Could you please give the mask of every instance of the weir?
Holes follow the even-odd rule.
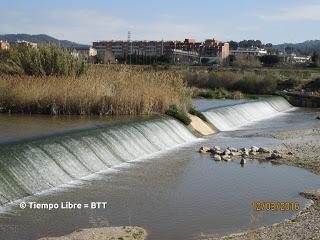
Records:
[[[122,163],[128,162],[170,149],[185,143],[194,141],[198,138],[186,127],[174,119],[162,117],[152,119],[102,126],[96,129],[86,130],[54,136],[44,137],[40,139],[29,140],[19,143],[8,143],[0,144],[0,206],[10,202],[75,181],[100,171],[106,170]],[[293,107],[282,97],[272,97],[262,100],[208,110],[204,114],[209,121],[220,131],[230,131],[253,122],[275,116],[281,112],[288,110]]]
[[[97,129],[72,133],[19,143],[4,144],[0,145],[0,205],[28,196],[77,180],[102,170],[106,170],[116,165],[134,160],[178,146],[178,145],[196,140],[196,137],[184,126],[175,120],[167,118],[159,118],[150,120],[132,122],[101,127]]]
[[[203,113],[211,124],[213,124],[218,130],[223,131],[230,131],[238,129],[238,128],[252,123],[258,121],[273,117],[277,115],[282,112],[289,110],[293,108],[284,98],[280,97],[270,97],[262,100],[251,102],[243,103],[236,105],[219,108],[208,110]]]

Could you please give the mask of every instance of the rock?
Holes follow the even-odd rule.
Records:
[[[244,158],[242,158],[240,162],[240,164],[246,164],[247,162],[248,161]]]
[[[238,152],[238,149],[233,147],[228,147],[228,149],[231,153],[234,152]]]
[[[208,147],[202,146],[199,150],[200,153],[209,153],[210,152],[210,148]]]
[[[309,199],[316,200],[320,200],[320,189],[316,190],[309,190],[301,193],[299,194]]]
[[[221,161],[222,160],[220,155],[216,154],[213,156],[215,161]]]
[[[260,147],[258,151],[260,153],[270,153],[271,151],[270,150],[266,148]]]
[[[220,158],[224,161],[228,161],[227,162],[231,161],[231,159],[228,155],[224,155]]]
[[[221,151],[215,151],[214,153],[219,155],[223,155],[223,152]]]
[[[258,147],[254,146],[253,146],[249,149],[252,149],[250,150],[256,152],[260,149]]]
[[[293,153],[291,152],[286,153],[289,155],[293,155]]]
[[[243,154],[240,152],[231,152],[231,154],[229,155],[234,156],[241,156]]]
[[[320,116],[317,116],[316,119],[319,120],[320,120]]]
[[[231,153],[231,151],[227,149],[224,151],[224,155],[230,155]]]
[[[221,151],[221,147],[219,146],[214,146],[213,149],[215,151]]]
[[[272,153],[269,159],[281,159],[282,157],[282,155],[278,153]]]
[[[246,148],[240,148],[240,151],[244,152],[248,152],[250,150]]]
[[[257,152],[253,150],[250,150],[249,155],[257,155]]]
[[[277,150],[273,150],[273,153],[278,154],[279,154],[279,151]]]
[[[248,157],[249,156],[249,152],[248,151],[244,151],[246,152],[243,152],[242,157]]]

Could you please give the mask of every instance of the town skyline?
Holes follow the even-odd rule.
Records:
[[[320,39],[319,33],[314,31],[320,22],[320,1],[308,1],[307,4],[297,0],[291,1],[285,0],[280,3],[272,0],[266,4],[251,0],[246,0],[230,4],[219,1],[210,1],[206,0],[196,3],[186,0],[183,4],[166,0],[162,1],[155,1],[151,4],[144,0],[137,1],[133,4],[129,1],[108,1],[104,2],[100,0],[86,1],[72,1],[65,2],[58,0],[53,3],[45,1],[41,2],[32,0],[25,3],[15,0],[8,2],[4,2],[0,11],[0,34],[20,33],[35,34],[47,34],[55,37],[85,44],[90,44],[94,41],[101,40],[126,40],[128,31],[132,32],[132,40],[175,40],[187,38],[193,38],[199,41],[216,37],[223,41],[240,41],[244,39],[259,39],[266,43],[278,44],[286,42],[295,43],[307,40]]]

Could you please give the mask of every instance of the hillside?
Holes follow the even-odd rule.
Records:
[[[0,35],[0,40],[2,40],[10,42],[14,42],[18,40],[23,40],[32,42],[36,43],[47,44],[54,44],[59,45],[66,48],[81,47],[87,46],[89,45],[81,44],[77,43],[66,40],[60,40],[55,38],[48,35],[42,34],[35,35],[25,34],[3,34],[5,35]]]
[[[272,46],[280,51],[287,47],[291,47],[296,51],[300,51],[301,53],[308,54],[312,54],[315,50],[320,49],[320,40],[310,40],[300,43],[292,44],[294,43],[286,43]]]

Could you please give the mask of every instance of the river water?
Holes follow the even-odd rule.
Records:
[[[269,147],[284,142],[275,139],[259,136],[272,132],[302,129],[319,126],[314,116],[318,113],[304,109],[291,109],[264,120],[260,117],[249,125],[238,126],[237,130],[231,129],[203,139],[198,139],[179,123],[168,118],[134,119],[127,123],[122,120],[104,125],[105,119],[58,120],[43,132],[44,121],[51,121],[49,117],[17,117],[15,121],[6,121],[12,117],[2,115],[0,123],[6,123],[6,128],[1,128],[0,165],[0,189],[3,207],[0,216],[0,239],[36,239],[40,237],[64,235],[80,228],[126,225],[134,225],[144,227],[148,232],[148,239],[199,239],[203,235],[220,235],[272,224],[293,216],[296,212],[256,212],[251,208],[254,201],[297,201],[303,206],[308,202],[297,194],[305,189],[320,188],[320,177],[302,169],[283,165],[273,165],[268,162],[249,161],[245,166],[241,166],[239,159],[231,162],[215,162],[210,155],[200,155],[197,151],[201,145],[213,145],[241,147],[249,147],[253,145]],[[22,198],[24,202],[52,203],[71,202],[76,203],[107,202],[106,209],[52,210],[20,209],[18,205],[5,203],[9,200],[13,201]],[[210,112],[212,107],[228,107],[235,104],[229,102],[205,101],[196,101],[196,108]],[[14,127],[25,123],[24,118],[29,122],[23,129],[27,131],[29,135],[19,133],[15,134]],[[320,140],[319,135],[289,140],[302,142],[312,139]],[[244,117],[252,110],[241,110]],[[42,194],[34,194],[43,190]]]

